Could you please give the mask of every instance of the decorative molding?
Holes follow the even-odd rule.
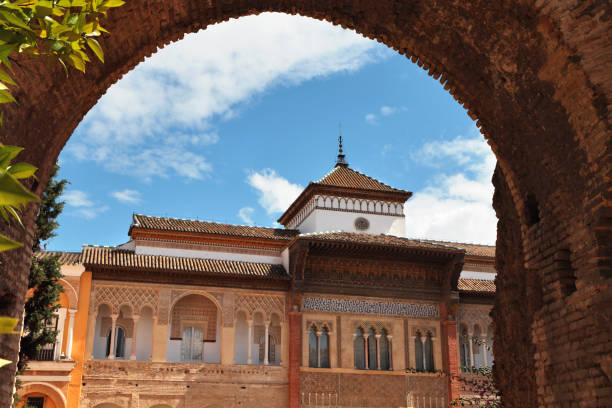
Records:
[[[389,201],[356,198],[343,196],[338,196],[316,195],[310,199],[294,217],[290,221],[287,225],[289,229],[297,229],[301,223],[316,209],[363,214],[373,214],[387,216],[404,217],[403,208],[403,204],[395,202]]]
[[[419,304],[403,302],[384,301],[380,300],[375,301],[354,299],[343,299],[305,296],[302,301],[302,311],[314,311],[365,314],[370,314],[390,316],[405,316],[419,318],[439,318],[439,309],[437,305],[431,304]]]
[[[101,304],[105,304],[109,306],[113,314],[118,314],[121,306],[128,305],[131,309],[133,314],[139,314],[144,306],[148,306],[152,308],[154,314],[158,314],[159,292],[157,289],[149,287],[131,287],[108,285],[104,285],[96,284],[94,289],[93,302],[93,308],[96,312]]]
[[[266,320],[270,320],[272,313],[276,313],[279,317],[281,321],[285,321],[285,296],[265,295],[241,295],[239,294],[235,296],[234,303],[234,307],[235,315],[239,310],[243,310],[247,312],[247,319],[253,319],[254,312],[262,311]]]

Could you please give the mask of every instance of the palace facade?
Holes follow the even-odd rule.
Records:
[[[82,407],[197,408],[444,407],[461,393],[461,367],[489,367],[494,360],[490,350],[475,339],[485,339],[491,345],[492,331],[489,315],[495,290],[494,247],[405,238],[404,204],[412,193],[390,187],[350,168],[341,153],[333,170],[318,181],[310,183],[278,221],[286,228],[242,226],[134,214],[127,243],[114,247],[84,246],[80,253],[38,253],[40,257],[58,254],[64,276],[60,312],[54,324],[60,332],[57,343],[46,346],[21,377],[23,405],[48,408]]]

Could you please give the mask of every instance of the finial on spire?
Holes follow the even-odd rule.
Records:
[[[338,140],[339,144],[339,152],[337,157],[337,161],[335,166],[341,166],[348,167],[348,163],[346,162],[344,152],[343,154],[342,139],[341,128],[341,124],[339,124],[339,136]]]

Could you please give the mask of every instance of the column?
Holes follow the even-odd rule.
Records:
[[[266,321],[264,322],[265,326],[265,335],[264,348],[265,346],[264,355],[264,365],[268,365],[269,363],[268,359],[269,359],[269,329],[270,321]]]
[[[393,355],[392,340],[393,336],[391,335],[387,335],[388,342],[389,362],[389,370],[392,371],[393,371]]]
[[[376,340],[376,346],[377,364],[377,370],[380,370],[380,339],[381,335],[380,334],[376,334],[375,336]]]
[[[300,365],[302,345],[301,331],[303,330],[302,325],[302,316],[295,305],[293,311],[289,312],[289,342],[288,340],[289,350],[289,408],[300,408]]]
[[[95,331],[97,318],[97,314],[95,310],[93,310],[88,317],[87,330],[87,334],[85,348],[85,360],[89,360],[92,359]]]
[[[111,330],[110,345],[108,359],[115,359],[115,338],[116,321],[118,317],[118,315],[116,314],[112,314],[111,317],[112,321]]]
[[[424,371],[427,372],[429,368],[427,365],[427,356],[425,347],[427,336],[428,335],[421,335],[420,338],[420,340],[422,344],[422,358]]]
[[[470,365],[469,370],[471,373],[472,367],[474,367],[473,348],[473,338],[470,332],[469,334],[468,332],[469,355],[469,359]]]
[[[69,324],[67,341],[66,350],[66,359],[71,360],[72,343],[73,337],[74,323],[76,311],[77,310],[71,309],[68,310],[69,316]]]
[[[133,322],[132,338],[131,347],[130,360],[136,360],[135,350],[136,348],[137,327],[140,315],[134,314],[132,318]]]
[[[321,331],[316,331],[317,341],[317,367],[320,368],[321,366],[321,358],[320,341],[320,337],[322,333]]]
[[[247,320],[248,326],[248,353],[247,364],[252,364],[252,355],[253,335],[253,320]]]
[[[486,333],[485,333],[483,334],[482,335],[482,339],[484,339],[481,346],[482,347],[483,363],[483,367],[487,367],[488,366],[487,349],[486,350],[487,343],[486,339],[488,339],[488,337]]]
[[[336,344],[337,340],[334,336],[334,332],[328,331],[329,351],[330,364],[330,368],[336,368],[337,366],[338,357],[337,353],[338,353]]]
[[[363,337],[364,337],[364,341],[365,359],[365,369],[369,369],[369,361],[368,344],[368,339],[369,335],[368,334],[364,334]]]

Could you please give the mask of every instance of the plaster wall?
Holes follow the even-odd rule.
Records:
[[[176,257],[195,258],[208,259],[227,260],[245,262],[277,264],[281,264],[282,260],[281,256],[272,256],[249,254],[244,254],[232,252],[209,251],[201,250],[195,250],[145,246],[140,246],[136,245],[135,250],[136,254],[147,255],[159,255]]]
[[[297,227],[301,233],[307,233],[331,231],[339,231],[365,233],[376,235],[381,234],[385,234],[403,237],[405,236],[405,219],[403,214],[398,216],[351,212],[337,211],[317,208],[310,213],[301,224]],[[366,218],[370,224],[368,229],[364,231],[356,229],[354,224],[356,219],[361,217]]]

